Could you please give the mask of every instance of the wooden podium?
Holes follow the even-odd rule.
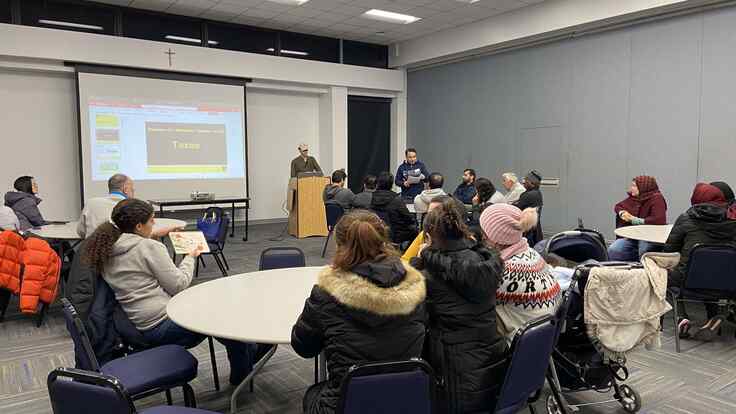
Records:
[[[325,208],[322,196],[324,188],[330,181],[330,177],[322,177],[313,176],[309,177],[291,178],[288,185],[287,206],[289,211],[288,228],[289,234],[299,238],[314,236],[327,236],[328,232],[327,228]]]

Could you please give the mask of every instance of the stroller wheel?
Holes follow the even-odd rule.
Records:
[[[556,400],[552,394],[549,394],[546,399],[546,408],[547,414],[563,414],[563,412],[560,407]]]
[[[635,413],[639,411],[641,407],[641,398],[637,391],[627,385],[623,384],[619,387],[620,391],[620,396],[619,401],[623,407],[625,411],[631,413]]]

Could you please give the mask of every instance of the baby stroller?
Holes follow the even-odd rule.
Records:
[[[607,250],[604,237],[598,232],[594,230],[582,228],[582,226],[577,229],[558,233],[548,240],[544,248],[544,253],[548,254],[553,253],[569,261],[580,263],[590,260],[595,260],[600,262],[604,262],[608,260]]]
[[[606,361],[602,353],[588,335],[583,316],[583,298],[589,272],[595,266],[612,266],[628,268],[642,267],[640,264],[615,262],[603,263],[589,262],[576,267],[571,285],[565,292],[561,303],[556,313],[556,317],[564,322],[559,324],[557,344],[551,358],[548,379],[552,392],[545,401],[548,414],[559,414],[577,411],[577,407],[612,402],[619,402],[627,412],[636,413],[641,409],[641,398],[635,390],[627,385],[619,383],[626,380],[629,375],[624,359]],[[612,398],[602,401],[580,404],[568,404],[563,394],[591,390],[607,393],[613,390]]]

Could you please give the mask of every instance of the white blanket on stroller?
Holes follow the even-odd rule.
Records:
[[[660,346],[660,317],[672,308],[666,301],[667,277],[667,269],[673,268],[679,261],[679,253],[648,253],[642,256],[643,269],[635,269],[616,267],[598,267],[591,269],[585,289],[584,298],[584,319],[589,337],[603,351],[605,359],[625,361],[625,353],[642,343],[649,349]]]

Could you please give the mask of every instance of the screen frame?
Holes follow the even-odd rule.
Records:
[[[154,70],[89,64],[70,62],[65,62],[65,65],[74,67],[75,71],[76,104],[77,108],[79,172],[81,205],[83,209],[86,201],[84,187],[84,167],[81,116],[81,103],[79,83],[79,74],[84,73],[121,76],[139,78],[156,79],[226,85],[243,87],[243,140],[245,160],[245,197],[250,200],[249,162],[247,116],[247,97],[246,84],[252,82],[252,78],[242,78],[195,74]]]

